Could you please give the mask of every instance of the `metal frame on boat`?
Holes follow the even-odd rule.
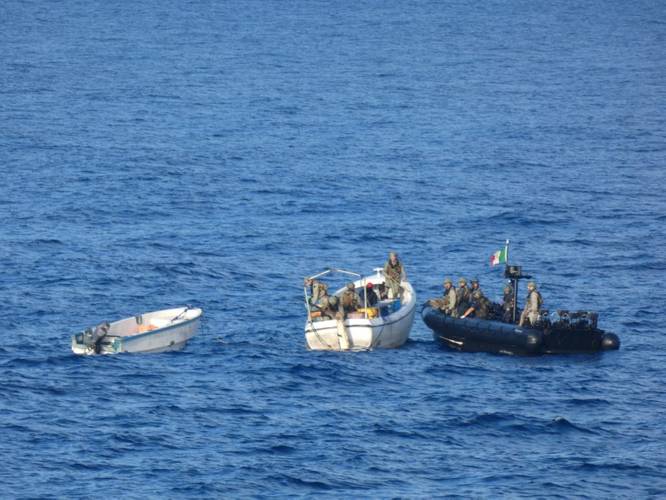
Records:
[[[408,337],[412,326],[416,309],[416,296],[410,282],[404,281],[400,285],[402,289],[401,297],[380,301],[376,306],[376,317],[371,317],[372,307],[368,307],[366,298],[360,313],[362,317],[348,317],[344,320],[336,318],[329,319],[313,318],[307,287],[304,287],[305,304],[308,314],[305,326],[305,338],[307,347],[312,350],[353,351],[366,350],[377,348],[396,348],[404,344]],[[357,288],[364,288],[370,282],[375,286],[386,281],[381,268],[375,269],[376,274],[364,277],[358,273],[332,268],[306,278],[317,279],[330,274],[338,273],[355,277],[354,283]],[[341,288],[332,295],[340,296],[345,288]]]

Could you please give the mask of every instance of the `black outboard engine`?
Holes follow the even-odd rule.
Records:
[[[94,330],[91,328],[86,329],[81,335],[81,342],[89,349],[94,350],[95,353],[99,354],[101,349],[101,342],[108,334],[110,329],[110,325],[108,322],[104,322],[94,328]]]

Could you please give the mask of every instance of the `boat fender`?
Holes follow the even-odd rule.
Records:
[[[142,315],[136,315],[135,318],[136,324],[141,325],[143,323],[143,319]]]
[[[619,349],[620,345],[620,339],[616,334],[612,333],[605,333],[602,338],[601,345],[602,350],[615,350]]]

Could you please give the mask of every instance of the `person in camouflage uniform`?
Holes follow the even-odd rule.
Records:
[[[311,308],[316,308],[317,305],[323,297],[327,296],[328,292],[328,288],[326,284],[311,278],[306,278],[304,285],[309,289],[309,304]]]
[[[346,290],[342,294],[339,301],[339,311],[343,313],[345,316],[350,312],[356,311],[358,309],[360,302],[360,297],[356,292],[354,282],[347,283]]]
[[[403,265],[399,260],[397,254],[394,252],[390,252],[388,261],[385,264],[383,269],[386,285],[389,290],[389,298],[398,298],[400,295],[400,284],[406,277]]]
[[[502,317],[502,321],[508,323],[513,323],[513,315],[514,293],[512,285],[508,282],[504,287],[503,292],[503,296],[502,309],[503,313]]]
[[[470,290],[470,294],[473,294],[476,290],[480,290],[480,286],[478,278],[474,277],[470,282],[471,286]]]
[[[456,291],[450,278],[446,278],[443,283],[444,289],[443,297],[438,299],[431,299],[428,303],[433,307],[448,315],[454,315],[456,308]]]
[[[320,306],[321,314],[323,319],[334,319],[339,309],[339,300],[337,296],[333,295],[334,296],[328,296],[320,302]]]
[[[541,295],[536,288],[536,282],[529,282],[527,286],[528,290],[528,294],[526,298],[525,308],[522,311],[520,319],[519,326],[524,326],[527,320],[533,326],[535,325],[539,317],[540,310],[543,303]]]
[[[467,282],[465,278],[460,278],[458,284],[459,282],[459,286],[456,292],[456,297],[457,317],[462,316],[466,311],[469,307],[471,300],[471,296],[470,291],[467,287]]]
[[[483,294],[480,289],[477,288],[471,295],[471,301],[470,306],[461,317],[463,319],[472,315],[476,318],[481,319],[489,319],[491,307],[491,303]]]

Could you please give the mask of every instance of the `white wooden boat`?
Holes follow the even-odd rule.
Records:
[[[103,323],[94,328],[89,328],[78,334],[72,336],[72,351],[79,355],[114,354],[123,352],[136,353],[155,353],[179,350],[183,348],[188,340],[193,337],[196,333],[202,313],[202,309],[188,306],[151,312],[109,323]]]
[[[305,296],[308,318],[305,325],[305,338],[308,349],[315,350],[350,351],[370,350],[377,348],[398,348],[406,342],[413,324],[416,307],[416,298],[414,290],[408,281],[401,282],[402,294],[400,298],[380,301],[374,309],[364,304],[360,311],[343,320],[315,317],[310,307],[308,293],[306,287]],[[359,274],[337,269],[330,269],[309,278],[316,279],[330,273],[344,273],[358,277],[354,282],[357,289],[364,289],[368,283],[372,283],[374,287],[386,281],[379,267],[374,275],[363,277]],[[344,291],[344,287],[332,294],[339,297]]]

